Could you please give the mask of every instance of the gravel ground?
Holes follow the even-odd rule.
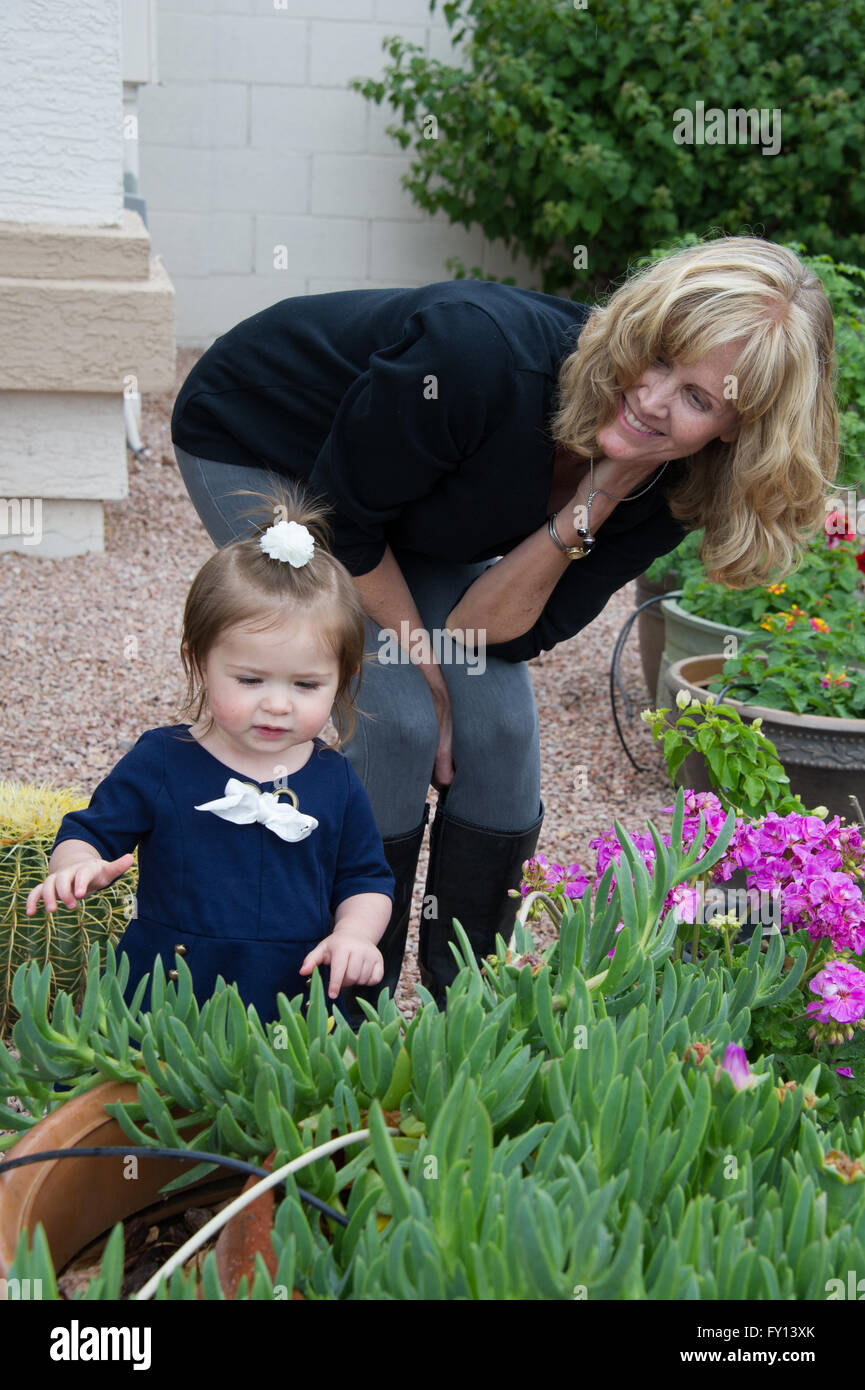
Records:
[[[189,584],[214,547],[189,499],[174,458],[169,429],[173,394],[145,398],[142,434],[148,453],[140,463],[129,454],[129,498],[105,504],[105,552],[48,561],[29,553],[0,555],[0,592],[5,620],[0,687],[2,777],[77,786],[87,795],[143,730],[173,722],[183,687],[179,650],[182,610]],[[595,859],[587,843],[619,817],[632,832],[643,830],[646,816],[656,817],[672,797],[663,761],[646,726],[638,718],[625,732],[633,756],[650,771],[635,773],[620,746],[611,717],[608,692],[609,664],[613,643],[634,602],[633,584],[612,597],[604,613],[579,635],[530,663],[541,723],[542,797],[547,811],[538,847],[554,863],[580,862],[588,872]],[[417,929],[428,857],[425,841],[418,870],[412,926],[398,1000],[408,1014],[415,1009]],[[637,712],[648,703],[634,631],[622,666],[623,683]],[[178,352],[178,388],[199,354],[187,350]],[[547,941],[551,933],[541,929],[537,939]]]

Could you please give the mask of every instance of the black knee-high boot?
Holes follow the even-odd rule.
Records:
[[[512,832],[494,831],[473,825],[449,814],[440,801],[431,829],[429,866],[424,901],[430,903],[429,913],[425,906],[420,925],[419,958],[421,983],[431,992],[440,1009],[444,1009],[446,988],[459,971],[448,942],[456,940],[451,919],[459,920],[479,960],[494,951],[497,933],[510,942],[519,901],[508,896],[508,890],[519,886],[523,863],[534,854],[545,812],[542,801],[538,817],[524,829]]]
[[[393,996],[398,984],[402,966],[410,917],[418,858],[430,809],[427,801],[421,823],[415,829],[401,836],[383,838],[384,853],[395,879],[394,902],[390,921],[378,945],[384,959],[384,975],[382,981],[375,986],[344,987],[342,992],[349,1009],[348,1021],[355,1030],[367,1018],[356,1002],[359,996],[375,1006],[382,988],[387,988]]]

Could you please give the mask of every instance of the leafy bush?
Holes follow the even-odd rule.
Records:
[[[778,756],[776,747],[761,731],[761,719],[745,721],[733,706],[717,700],[715,693],[708,693],[703,703],[682,689],[677,696],[678,713],[674,720],[668,722],[669,708],[644,709],[639,717],[651,727],[653,739],[661,743],[669,777],[673,783],[690,753],[702,754],[714,791],[725,810],[751,818],[770,812],[783,815],[791,811],[806,813],[807,809],[799,797],[790,792],[789,778]]]
[[[317,971],[306,1016],[297,1000],[280,1002],[280,1021],[265,1028],[229,987],[198,1009],[182,961],[177,985],[166,985],[157,962],[152,1014],[122,1004],[125,964],[91,976],[80,1021],[62,995],[49,1022],[44,972],[33,963],[15,977],[17,1062],[0,1050],[0,1094],[19,1096],[26,1113],[2,1110],[0,1122],[25,1129],[58,1100],[45,1077],[60,1074],[85,1089],[98,1076],[137,1074],[140,1104],[110,1106],[131,1140],[183,1145],[179,1108],[210,1124],[193,1142],[241,1157],[275,1152],[274,1169],[327,1137],[369,1124],[371,1142],[341,1168],[325,1157],[304,1170],[310,1190],[349,1217],[347,1228],[301,1206],[290,1178],[271,1236],[279,1267],[273,1279],[260,1261],[250,1298],[273,1298],[276,1285],[320,1299],[824,1298],[830,1278],[865,1261],[865,1184],[840,1176],[832,1150],[859,1156],[865,1147],[861,1118],[824,1125],[814,1092],[820,1063],[798,1084],[781,1084],[771,1056],[744,1073],[739,1049],[756,1013],[786,1000],[801,975],[803,948],[791,947],[798,973],[784,974],[784,952],[753,943],[734,973],[714,951],[698,963],[670,957],[679,922],[662,908],[669,890],[718,864],[734,827],[729,816],[704,854],[705,824],[684,848],[684,798],[679,793],[668,846],[650,823],[657,856],[651,876],[623,827],[616,823],[626,868],[568,907],[553,945],[538,953],[530,930],[518,922],[513,955],[499,938],[496,956],[479,967],[460,928],[463,965],[441,1015],[429,997],[408,1025],[388,999],[354,1035],[341,1017],[330,1027]],[[42,1279],[46,1296],[57,1295],[44,1234],[38,1227],[32,1245],[22,1236],[11,1275]],[[122,1230],[117,1226],[87,1298],[119,1296]],[[176,1271],[166,1296],[195,1297],[195,1274]],[[220,1298],[212,1253],[201,1272],[204,1297]],[[139,1040],[140,1056],[131,1061],[126,1036]]]
[[[582,10],[568,0],[447,0],[441,8],[455,39],[465,39],[466,67],[455,67],[427,57],[422,47],[397,37],[386,42],[392,62],[382,80],[355,80],[353,87],[378,104],[386,98],[402,119],[388,129],[416,157],[404,183],[420,206],[505,241],[539,268],[545,292],[564,288],[594,297],[618,278],[632,257],[691,228],[696,207],[705,223],[736,233],[756,228],[770,240],[802,240],[813,252],[865,263],[861,132],[865,108],[865,0],[808,0],[796,5],[729,4],[726,0],[625,0],[614,6],[587,4]],[[780,110],[782,146],[776,154],[762,154],[760,144],[678,144],[672,136],[683,109],[694,111],[699,100],[707,107]],[[578,243],[588,247],[585,270],[573,250]]]

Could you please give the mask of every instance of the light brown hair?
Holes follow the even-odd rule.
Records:
[[[359,593],[349,572],[327,547],[331,529],[325,518],[332,507],[323,499],[306,494],[298,485],[285,481],[268,492],[238,489],[231,495],[246,495],[264,500],[250,512],[267,517],[251,536],[231,542],[214,553],[195,575],[185,603],[180,655],[187,682],[184,702],[178,712],[178,722],[198,723],[206,711],[206,691],[199,687],[201,665],[226,629],[239,625],[260,633],[272,629],[293,609],[316,618],[318,634],[339,663],[339,681],[332,710],[339,746],[351,737],[355,726],[356,700],[364,662],[365,616]],[[315,543],[313,557],[300,567],[270,557],[259,544],[266,529],[280,520],[299,523],[311,532]],[[212,715],[204,731],[212,728]]]

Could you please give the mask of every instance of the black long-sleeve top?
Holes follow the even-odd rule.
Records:
[[[418,288],[361,290],[288,298],[242,322],[216,340],[188,375],[175,403],[171,436],[180,447],[196,457],[259,468],[295,478],[332,502],[333,550],[354,576],[366,574],[380,563],[387,544],[464,563],[504,556],[546,521],[556,447],[549,431],[560,364],[574,348],[589,311],[578,302],[494,282],[454,280]],[[509,641],[486,646],[487,654],[513,661],[528,659],[582,630],[604,608],[609,596],[682,541],[686,530],[670,514],[665,493],[681,480],[683,463],[678,460],[642,498],[620,502],[599,529],[593,554],[569,564],[531,630]]]

